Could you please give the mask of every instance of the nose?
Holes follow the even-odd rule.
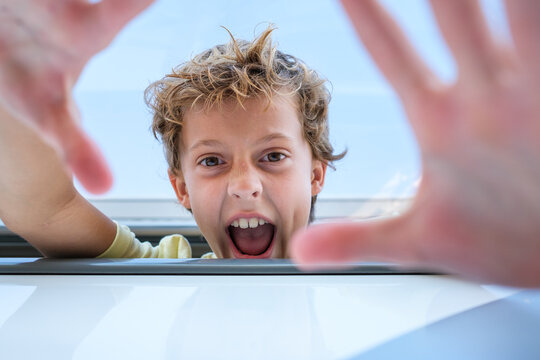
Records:
[[[262,190],[262,185],[258,174],[256,170],[246,162],[242,162],[231,170],[228,188],[228,195],[234,198],[248,200],[260,197]]]

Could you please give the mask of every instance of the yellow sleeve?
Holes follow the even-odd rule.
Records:
[[[208,252],[204,254],[201,257],[201,259],[217,259],[217,256],[212,252]]]
[[[162,238],[157,246],[153,246],[149,241],[141,242],[136,238],[134,233],[126,226],[116,223],[117,227],[116,237],[113,242],[107,250],[97,257],[100,258],[177,258],[181,259],[186,258],[192,258],[192,253],[190,245],[184,236],[177,234],[169,235]]]

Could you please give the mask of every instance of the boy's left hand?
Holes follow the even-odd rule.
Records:
[[[343,0],[344,5],[358,33],[379,67],[400,96],[420,146],[423,169],[421,184],[413,206],[402,216],[386,221],[312,226],[293,238],[291,250],[295,260],[303,265],[321,262],[340,262],[362,260],[378,260],[426,266],[461,274],[468,278],[518,286],[540,286],[540,40],[540,3],[536,0],[507,0],[506,5],[514,44],[501,44],[493,38],[483,18],[479,2],[472,0],[431,0],[432,6],[442,32],[456,60],[459,69],[456,83],[446,84],[433,75],[407,41],[395,22],[376,0]]]

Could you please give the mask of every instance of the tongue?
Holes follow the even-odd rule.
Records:
[[[274,231],[274,226],[269,223],[253,228],[242,229],[238,227],[229,227],[231,238],[236,246],[242,253],[255,256],[264,253],[269,246],[272,240]]]

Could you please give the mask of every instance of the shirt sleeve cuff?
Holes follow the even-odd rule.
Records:
[[[114,221],[117,227],[116,235],[114,240],[107,250],[98,256],[97,258],[122,258],[134,240],[136,236],[130,230],[127,226],[118,224],[116,221]]]

